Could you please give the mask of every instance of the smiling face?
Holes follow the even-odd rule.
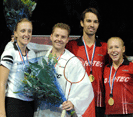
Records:
[[[23,46],[27,45],[30,41],[32,36],[32,23],[28,21],[26,21],[22,22],[24,21],[20,22],[17,24],[17,28],[14,32],[15,37],[17,37],[17,42],[19,46]]]
[[[83,33],[91,36],[92,35],[94,35],[96,33],[99,26],[99,22],[97,17],[94,13],[90,12],[87,12],[85,15],[85,17],[83,21],[81,19],[81,23],[80,21],[82,28],[83,26]]]
[[[58,51],[64,51],[65,47],[68,42],[69,38],[68,40],[68,31],[65,29],[64,29],[57,27],[57,29],[56,27],[50,37],[51,41],[52,41],[53,49],[57,50]]]
[[[123,59],[123,54],[125,51],[125,47],[123,42],[122,39],[121,39],[118,37],[113,37],[109,39],[107,43],[108,45],[108,53],[111,58],[113,62],[118,62],[118,63],[122,61]]]

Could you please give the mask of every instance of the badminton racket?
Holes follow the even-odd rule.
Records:
[[[84,59],[80,57],[74,56],[72,57],[66,62],[63,73],[65,78],[67,81],[68,82],[70,83],[70,89],[69,87],[67,98],[66,97],[67,101],[68,101],[72,86],[72,84],[77,84],[81,82],[84,78],[86,73],[86,65]],[[61,116],[61,117],[65,117],[66,113],[66,110],[63,110]],[[75,76],[76,74],[76,78]]]

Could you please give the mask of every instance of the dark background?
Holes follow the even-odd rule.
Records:
[[[98,9],[100,13],[102,20],[98,29],[97,34],[100,40],[107,41],[110,37],[114,36],[118,36],[122,38],[124,40],[126,48],[126,55],[131,56],[133,56],[133,51],[132,53],[133,47],[133,5],[132,0],[110,0],[112,1],[104,0],[54,0],[38,0],[36,8],[33,12],[32,18],[31,18],[33,22],[33,35],[50,35],[51,33],[52,26],[56,23],[61,22],[69,24],[71,28],[71,34],[69,35],[82,35],[82,31],[80,27],[80,16],[83,11],[87,8],[90,7],[94,7]],[[4,48],[8,41],[10,41],[11,33],[9,29],[7,28],[5,18],[3,12],[3,4],[1,3],[0,11],[1,17],[1,21],[0,32],[1,36],[0,47],[0,54],[2,53]]]

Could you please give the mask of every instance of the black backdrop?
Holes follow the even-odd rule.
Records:
[[[33,28],[33,35],[50,35],[52,26],[56,23],[61,22],[69,24],[71,27],[71,35],[81,35],[82,33],[81,29],[80,28],[80,14],[88,7],[94,7],[98,9],[101,15],[102,20],[98,29],[97,34],[100,39],[105,41],[112,36],[118,36],[122,38],[124,40],[126,48],[126,55],[131,56],[133,56],[133,51],[132,53],[133,47],[133,35],[132,37],[133,31],[133,8],[132,1],[130,0],[110,0],[112,1],[104,0],[55,0],[38,0],[36,8],[33,12],[32,18],[34,30]],[[8,41],[10,41],[10,37],[11,33],[9,29],[7,28],[3,12],[3,7],[2,3],[0,8],[1,14],[1,24],[0,29],[1,39],[0,44],[1,42],[0,50],[0,54],[2,53],[5,46]]]

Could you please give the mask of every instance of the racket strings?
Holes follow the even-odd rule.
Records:
[[[74,56],[70,58],[67,62],[64,68],[64,76],[67,81],[73,84],[79,83],[80,82],[84,79],[86,72],[86,65],[84,59],[83,59],[80,57],[79,57]],[[78,74],[78,77],[76,78],[71,76],[76,76],[74,75]]]

